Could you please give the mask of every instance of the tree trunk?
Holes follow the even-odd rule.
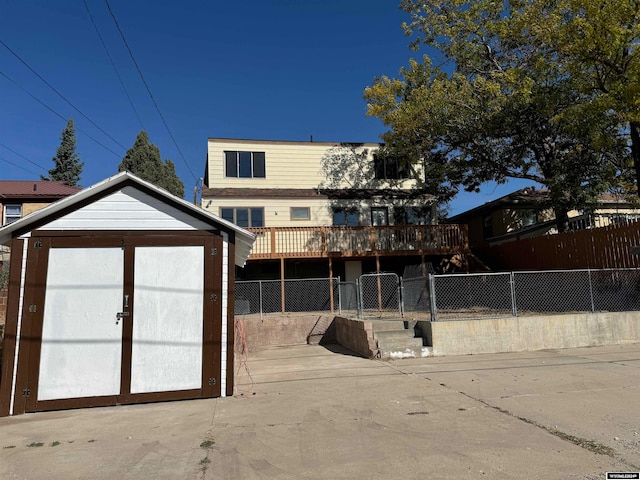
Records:
[[[560,234],[568,230],[568,221],[569,219],[568,214],[568,210],[563,206],[554,206],[554,209],[558,231]]]
[[[636,177],[636,181],[637,193],[640,197],[640,122],[630,122],[631,151],[631,153],[634,165]]]

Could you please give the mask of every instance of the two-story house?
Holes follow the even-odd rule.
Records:
[[[246,279],[304,278],[338,276],[350,282],[365,272],[390,271],[401,273],[404,266],[440,261],[443,256],[464,253],[467,244],[465,227],[454,225],[437,225],[435,198],[418,185],[420,172],[396,159],[380,158],[377,154],[380,145],[376,143],[351,144],[305,141],[276,141],[209,138],[201,207],[259,235],[242,275]]]

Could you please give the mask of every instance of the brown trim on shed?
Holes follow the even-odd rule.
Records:
[[[8,302],[7,306],[2,363],[2,370],[0,373],[0,417],[9,415],[11,404],[11,393],[13,380],[17,333],[21,280],[21,273],[23,257],[23,241],[14,238],[11,243],[11,257],[8,288]]]
[[[226,396],[233,396],[234,392],[235,356],[235,264],[229,260],[228,265],[228,279],[227,283],[228,287],[227,296],[227,318],[221,320],[227,322],[227,351],[226,392]],[[228,259],[235,258],[235,243],[228,242]]]
[[[122,338],[121,371],[121,383],[120,394],[117,399],[118,403],[122,403],[130,395],[132,352],[133,326],[133,314],[122,318],[123,323]],[[135,304],[134,284],[135,264],[135,247],[127,244],[124,248],[124,263],[123,294],[128,296],[128,312],[135,312],[134,308]],[[123,311],[125,311],[124,302],[123,298]]]

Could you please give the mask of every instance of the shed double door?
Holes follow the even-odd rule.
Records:
[[[45,238],[30,242],[39,249],[38,256],[39,278],[46,278],[45,285],[35,286],[33,311],[42,313],[34,318],[34,341],[31,346],[26,411],[31,411],[176,399],[211,397],[221,394],[219,385],[221,332],[220,236],[209,235],[185,237],[129,237],[93,240],[82,238]]]

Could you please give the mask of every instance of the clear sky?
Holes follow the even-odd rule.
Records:
[[[54,165],[52,160],[68,117],[75,120],[78,152],[85,164],[81,182],[86,187],[112,175],[140,130],[145,129],[165,160],[171,158],[185,186],[185,197],[190,200],[197,180],[204,173],[208,137],[220,137],[275,140],[309,140],[332,142],[377,142],[385,128],[378,119],[367,117],[363,91],[379,75],[395,76],[412,55],[400,24],[409,19],[394,0],[246,0],[241,2],[194,0],[108,0],[35,0],[0,0],[0,39],[6,46],[0,44],[0,179],[37,179]],[[514,182],[504,186],[486,185],[480,194],[460,194],[451,204],[452,215],[520,188],[525,184]],[[151,97],[141,79],[109,11],[109,5],[151,93]],[[109,57],[117,67],[124,89]]]

